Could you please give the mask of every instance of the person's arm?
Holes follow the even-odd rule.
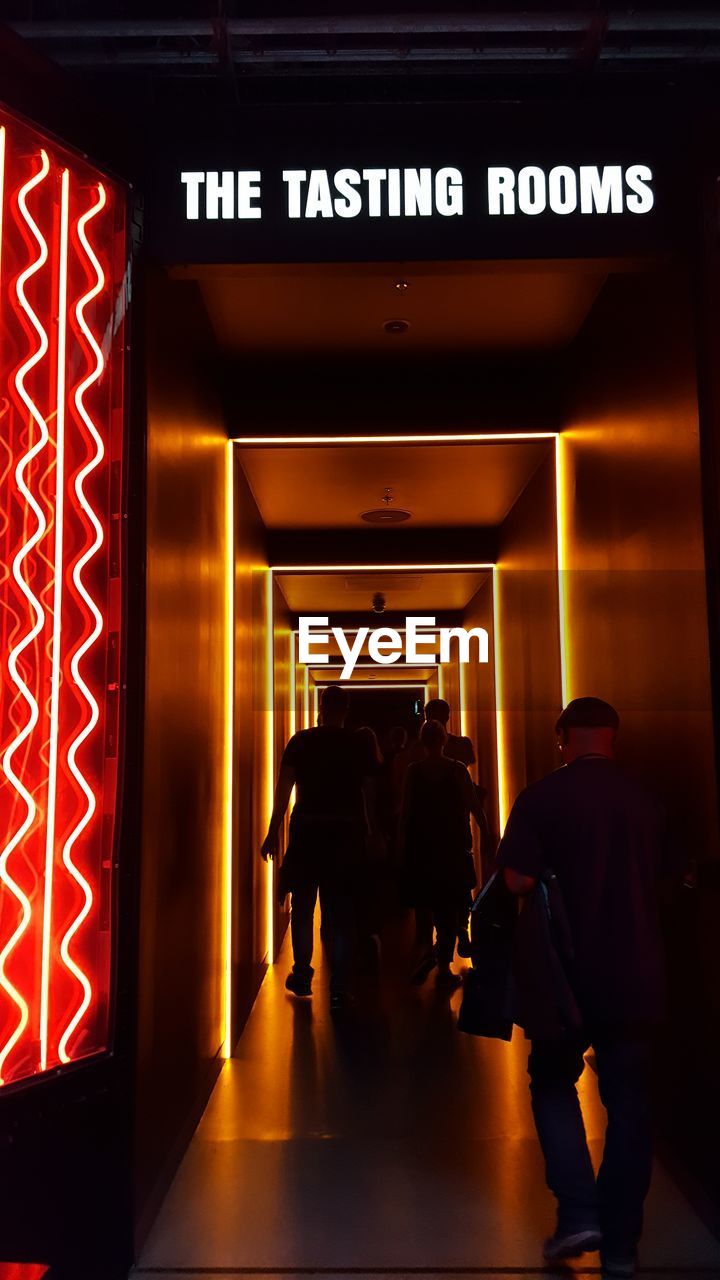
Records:
[[[273,808],[266,837],[261,848],[262,860],[273,859],[277,856],[279,834],[290,800],[296,780],[295,769],[290,763],[283,761],[275,789]]]
[[[511,893],[520,896],[531,893],[544,866],[544,859],[532,803],[526,790],[518,796],[512,807],[497,854],[497,863],[501,867],[505,884]]]

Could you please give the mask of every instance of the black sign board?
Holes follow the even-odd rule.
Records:
[[[242,263],[632,256],[666,252],[682,245],[693,191],[679,130],[648,113],[628,119],[588,117],[579,109],[548,113],[523,106],[389,106],[236,108],[221,118],[170,121],[151,140],[146,181],[147,242],[151,256],[165,263]]]

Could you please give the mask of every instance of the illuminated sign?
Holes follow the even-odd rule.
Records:
[[[391,665],[401,660],[410,665],[435,665],[438,660],[442,663],[450,662],[452,642],[456,642],[459,662],[464,665],[471,661],[471,641],[475,642],[476,662],[488,664],[488,633],[484,628],[438,627],[434,616],[408,616],[403,632],[391,627],[361,627],[349,638],[342,627],[330,627],[328,616],[300,616],[298,622],[298,657],[301,664],[312,665],[329,664],[330,656],[328,647],[331,635],[339,649],[344,663],[341,680],[349,680],[365,646],[371,660],[380,665]]]
[[[281,170],[284,214],[289,219],[353,219],[365,214],[368,218],[463,217],[465,177],[458,167],[370,167],[360,168],[343,167],[336,170],[295,168]],[[561,216],[577,212],[586,215],[650,212],[654,203],[652,170],[646,163],[627,165],[556,165],[549,169],[527,164],[518,170],[504,166],[489,166],[482,177],[488,216],[537,215],[546,211]],[[262,218],[262,170],[189,170],[181,172],[179,180],[185,190],[185,216],[187,220],[254,220]]]
[[[108,1046],[111,987],[114,833],[117,803],[121,666],[121,492],[123,419],[123,324],[126,298],[125,203],[123,191],[85,162],[8,116],[0,116],[0,733],[0,1084],[12,1083],[100,1051]]]

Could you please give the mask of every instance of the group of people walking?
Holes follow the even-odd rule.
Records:
[[[597,698],[579,698],[566,706],[555,726],[562,767],[529,786],[516,798],[497,852],[497,873],[507,891],[528,903],[552,881],[561,894],[572,943],[572,970],[564,974],[578,1015],[573,1027],[533,1039],[529,1060],[531,1102],[550,1187],[558,1203],[557,1225],[543,1248],[549,1262],[600,1249],[605,1275],[632,1277],[652,1163],[649,1082],[654,1034],[663,1017],[664,986],[659,904],[661,879],[673,873],[658,804],[614,762],[619,719],[613,707]],[[323,690],[318,727],[295,734],[284,751],[263,857],[274,857],[293,788],[297,790],[287,850],[278,877],[280,894],[292,894],[291,926],[294,963],[285,985],[298,997],[312,992],[313,919],[319,894],[330,956],[332,1010],[346,1005],[356,935],[369,866],[388,860],[396,867],[407,904],[415,908],[418,953],[412,979],[422,982],[435,967],[437,984],[451,990],[462,981],[452,967],[456,951],[469,955],[468,915],[476,874],[471,823],[476,821],[487,845],[488,832],[479,792],[467,769],[475,759],[471,741],[448,733],[449,707],[439,699],[427,704],[418,742],[410,747],[399,730],[383,765],[372,731],[347,732],[348,691],[336,684]],[[588,1047],[593,1046],[601,1096],[608,1114],[604,1157],[597,1178],[590,1157],[576,1088]]]
[[[291,929],[294,963],[286,985],[296,996],[310,996],[312,988],[313,921],[318,896],[330,955],[330,1008],[336,1013],[347,1003],[349,979],[355,944],[364,933],[377,938],[383,900],[416,909],[416,952],[413,981],[422,983],[435,968],[438,984],[453,989],[462,980],[451,968],[457,945],[461,954],[469,955],[468,915],[476,879],[471,818],[485,831],[486,825],[478,793],[466,766],[475,760],[470,739],[448,734],[449,705],[440,698],[427,703],[418,742],[410,744],[405,729],[394,729],[386,757],[381,754],[375,734],[368,726],[349,733],[344,727],[349,697],[343,686],[331,685],[322,691],[318,726],[295,734],[284,750],[263,857],[276,857],[281,829],[294,787],[297,793],[290,820],[288,845],[278,876],[279,898],[292,897]]]

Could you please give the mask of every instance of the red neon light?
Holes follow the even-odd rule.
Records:
[[[122,392],[126,249],[123,189],[25,125],[0,113],[0,716],[0,1083],[8,1084],[104,1050],[109,1044],[114,830],[117,804],[121,596],[119,528],[123,414]]]

